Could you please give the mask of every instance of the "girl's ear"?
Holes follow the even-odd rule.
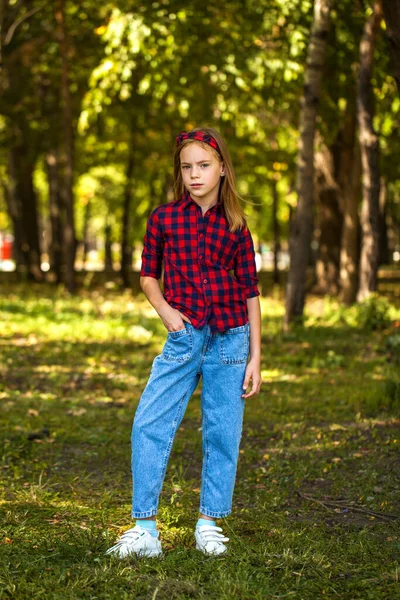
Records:
[[[222,162],[221,167],[220,176],[223,177],[225,176],[225,168],[223,163]]]

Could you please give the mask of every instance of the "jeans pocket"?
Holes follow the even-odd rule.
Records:
[[[220,361],[224,364],[238,364],[245,363],[247,360],[249,352],[249,324],[245,324],[245,325],[229,329],[220,335]]]
[[[192,330],[185,325],[184,329],[172,332],[168,332],[167,338],[162,352],[162,356],[166,361],[186,362],[191,358],[193,347]]]

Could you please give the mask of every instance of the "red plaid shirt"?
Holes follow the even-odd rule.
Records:
[[[160,279],[164,260],[164,297],[169,304],[187,316],[195,328],[199,328],[208,323],[212,332],[222,332],[230,328],[239,326],[248,322],[247,299],[259,295],[252,237],[247,228],[231,233],[221,203],[217,203],[203,215],[201,209],[192,199],[187,192],[180,200],[158,206],[151,214],[148,219],[142,256],[141,275]]]

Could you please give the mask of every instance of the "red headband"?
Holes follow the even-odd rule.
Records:
[[[220,155],[222,156],[217,142],[213,136],[209,134],[205,133],[201,131],[192,131],[188,133],[183,130],[176,138],[176,146],[179,146],[184,140],[188,139],[192,139],[198,141],[204,142],[206,143],[219,152]]]

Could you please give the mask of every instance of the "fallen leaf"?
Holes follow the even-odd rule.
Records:
[[[342,430],[346,430],[346,427],[343,426],[339,424],[335,423],[334,423],[330,425],[329,429],[332,431]]]
[[[87,412],[87,409],[82,407],[81,408],[69,409],[67,412],[68,415],[75,416],[81,416]]]
[[[32,409],[32,408],[27,411],[27,415],[30,416],[38,417],[39,415],[39,411],[35,409]]]

